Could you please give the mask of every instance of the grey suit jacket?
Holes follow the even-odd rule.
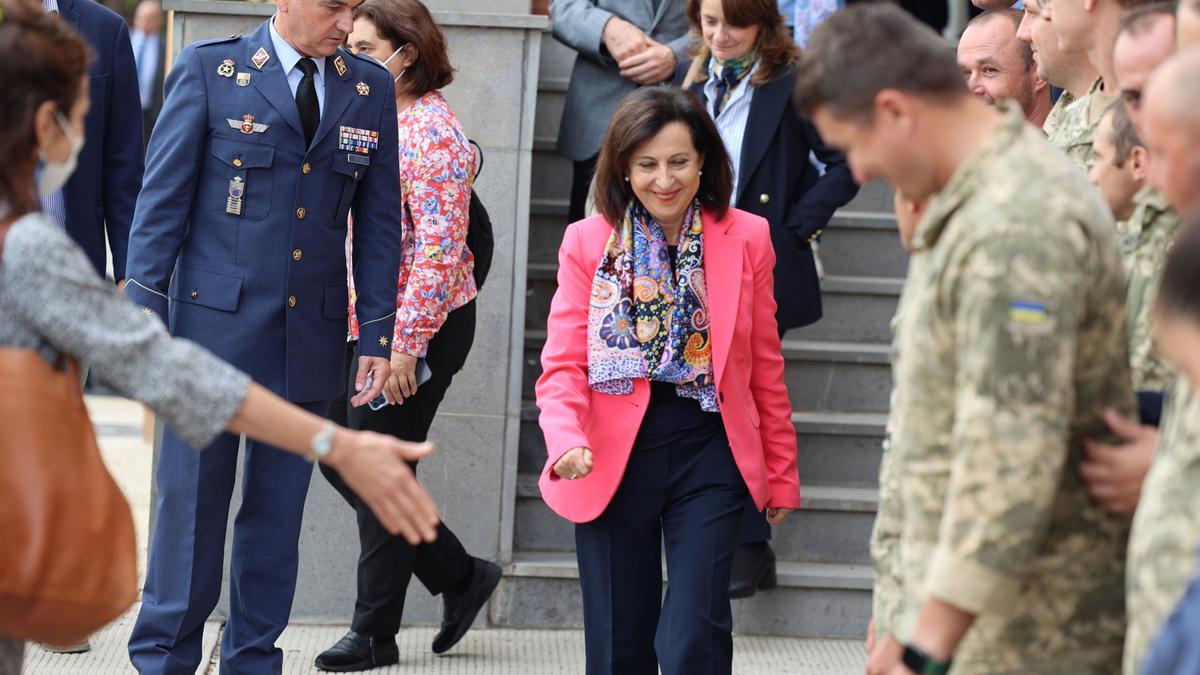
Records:
[[[602,38],[604,26],[611,17],[617,16],[640,28],[653,39],[670,47],[681,64],[688,61],[686,50],[691,42],[685,12],[686,0],[656,0],[645,0],[553,0],[549,8],[554,38],[578,52],[567,93],[559,133],[557,148],[562,155],[574,161],[584,161],[596,155],[601,145],[613,112],[622,99],[638,85],[621,76],[616,62],[604,46]]]

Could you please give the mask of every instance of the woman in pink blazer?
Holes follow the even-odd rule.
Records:
[[[657,674],[730,673],[732,662],[731,614],[727,587],[746,493],[776,526],[799,504],[795,430],[791,421],[773,299],[774,256],[766,220],[729,207],[732,168],[716,127],[694,97],[676,88],[650,87],[632,92],[615,112],[599,156],[593,197],[601,214],[570,225],[559,253],[558,288],[553,300],[536,394],[549,456],[539,484],[544,500],[556,513],[576,523],[576,544],[583,598],[588,673]],[[661,603],[661,541],[665,542],[670,588]]]

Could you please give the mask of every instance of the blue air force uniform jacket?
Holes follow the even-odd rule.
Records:
[[[343,393],[348,297],[344,246],[349,212],[354,212],[356,294],[361,355],[390,356],[400,259],[401,223],[394,90],[391,75],[376,61],[341,50],[324,61],[325,95],[320,125],[307,149],[298,110],[265,23],[251,35],[196,43],[183,49],[168,78],[164,105],[150,142],[146,178],[138,200],[129,241],[126,296],[133,302],[165,318],[172,333],[201,343],[283,397],[300,403],[330,400]]]

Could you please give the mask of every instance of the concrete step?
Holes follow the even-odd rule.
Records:
[[[534,133],[536,138],[557,138],[562,116],[565,98],[565,85],[560,87],[555,83],[548,82],[546,89],[539,89],[535,102]]]
[[[797,338],[802,330],[804,339],[838,342],[855,342],[891,344],[890,322],[895,313],[902,284],[902,279],[866,277],[843,277],[830,275],[822,281],[823,318],[815,324],[796,330]],[[526,324],[527,330],[544,330],[551,300],[556,288],[556,263],[529,263],[527,277]]]
[[[890,324],[895,314],[904,279],[866,276],[846,276],[828,275],[821,281],[823,318],[814,324],[788,332],[811,340],[889,344],[892,338]]]
[[[904,278],[907,273],[908,256],[901,246],[894,215],[844,210],[836,213],[825,230],[820,242],[819,254],[826,273],[832,275],[865,276]]]
[[[854,199],[845,206],[845,211],[870,212],[881,214],[894,214],[893,189],[882,180],[873,180],[862,186]]]
[[[798,435],[798,465],[802,485],[833,485],[870,488],[876,486],[887,415],[878,413],[865,413],[797,412],[791,416]],[[522,474],[540,474],[547,458],[544,436],[537,424],[538,410],[534,402],[528,399],[522,405],[522,422],[519,437],[518,471]]]
[[[567,166],[560,169],[562,176],[557,175],[548,181],[564,180],[568,186],[568,191],[559,199],[545,199],[537,198],[531,199],[530,210],[530,221],[528,247],[528,261],[532,264],[556,264],[558,253],[567,224],[567,209],[571,168]],[[546,202],[561,203],[561,212],[558,208],[546,209]],[[533,170],[537,171],[536,162]],[[534,187],[535,193],[540,188]]]
[[[892,380],[887,345],[810,341],[789,339],[784,342],[782,352],[786,362],[785,378],[794,409],[806,411],[885,412],[888,408]],[[541,373],[540,354],[546,338],[545,330],[526,330],[525,353],[524,397],[531,400],[534,396],[534,386]]]
[[[868,544],[878,502],[878,491],[873,488],[818,486],[806,487],[802,484],[802,506],[783,525],[773,529],[772,545],[779,560],[793,562],[870,564]],[[517,500],[514,533],[514,549],[518,551],[575,551],[574,529],[571,523],[553,513],[542,500],[537,482],[539,474],[519,474],[517,484]]]
[[[555,149],[556,138],[552,136],[535,138],[531,170],[531,198],[535,200],[550,199],[564,204],[562,215],[553,217],[558,226],[550,228],[549,235],[555,239],[554,243],[555,250],[561,240],[562,231],[566,224],[566,205],[569,199],[573,175],[573,163],[557,153]],[[547,233],[539,229],[531,230],[531,238],[535,236],[546,236]]]
[[[855,565],[782,562],[777,566],[778,588],[769,592],[760,592],[753,598],[732,601],[735,633],[751,635],[777,635],[795,637],[860,638],[864,635],[871,608],[872,570],[866,565]],[[582,608],[575,555],[564,552],[519,552],[505,570],[505,580],[491,601],[490,619],[501,627],[557,628],[582,626]]]

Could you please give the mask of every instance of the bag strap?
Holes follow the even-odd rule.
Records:
[[[480,145],[474,139],[468,139],[470,145],[474,148],[477,161],[475,168],[472,184],[477,181],[482,171],[484,164],[484,154]]]

